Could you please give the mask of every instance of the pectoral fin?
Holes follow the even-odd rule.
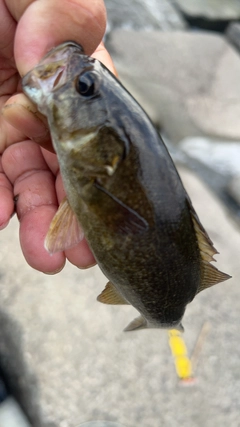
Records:
[[[130,331],[138,329],[143,329],[147,328],[147,321],[141,316],[139,316],[129,323],[129,325],[123,330],[126,331]]]
[[[128,302],[119,294],[114,286],[111,282],[108,282],[105,288],[102,292],[97,298],[98,301],[107,304],[119,305],[122,304],[128,304]]]
[[[84,234],[77,220],[76,216],[72,210],[67,199],[68,198],[64,198],[59,207],[50,225],[49,230],[45,239],[44,245],[47,251],[51,254],[62,251],[71,247],[75,245],[80,242],[84,238]]]
[[[104,193],[114,201],[118,205],[117,208],[119,216],[119,220],[117,221],[118,229],[114,231],[124,234],[136,234],[144,232],[148,229],[148,222],[139,214],[134,210],[128,206],[115,196],[103,187],[97,182],[94,183],[95,187]],[[111,227],[111,224],[108,225]]]

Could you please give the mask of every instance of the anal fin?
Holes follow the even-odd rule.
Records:
[[[108,282],[105,288],[102,292],[97,298],[98,301],[107,304],[119,305],[124,304],[129,304],[118,292],[114,286],[111,282]]]

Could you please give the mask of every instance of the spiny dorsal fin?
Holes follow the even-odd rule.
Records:
[[[197,216],[191,211],[193,224],[195,230],[199,248],[201,254],[202,260],[209,262],[214,261],[213,255],[217,254],[218,252],[213,245],[213,243],[199,221]]]
[[[117,305],[124,304],[128,304],[128,302],[119,294],[114,286],[111,282],[108,282],[105,288],[102,292],[97,298],[98,301],[107,304]]]
[[[215,267],[209,263],[205,261],[202,261],[203,269],[203,278],[200,286],[198,290],[198,292],[199,292],[218,283],[222,282],[231,278],[229,275],[220,271]]]
[[[141,316],[140,316],[132,320],[124,330],[125,331],[130,331],[138,329],[143,329],[147,328],[147,321]]]
[[[62,251],[69,248],[74,246],[82,240],[84,236],[84,234],[79,224],[76,216],[72,210],[66,197],[65,197],[59,206],[58,210],[53,218],[45,240],[44,245],[47,251],[51,254]]]

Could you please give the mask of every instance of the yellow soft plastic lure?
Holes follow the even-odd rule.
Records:
[[[189,381],[193,379],[193,372],[191,360],[189,359],[188,354],[187,348],[181,333],[177,329],[173,329],[168,332],[169,340],[169,344],[175,363],[175,368],[178,376],[181,380],[185,381]]]

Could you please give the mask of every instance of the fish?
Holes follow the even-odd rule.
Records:
[[[138,310],[139,316],[126,327],[126,331],[148,328],[183,329],[182,320],[187,306],[199,292],[232,277],[220,271],[211,264],[217,251],[201,223],[181,180],[173,161],[162,139],[144,110],[115,76],[99,61],[85,54],[83,48],[75,42],[68,41],[52,49],[22,80],[23,91],[37,106],[38,110],[47,117],[53,145],[58,159],[66,194],[51,224],[45,242],[46,249],[51,253],[63,250],[79,242],[84,235],[100,268],[108,279],[106,287],[96,299],[102,303],[115,305],[130,304]]]

